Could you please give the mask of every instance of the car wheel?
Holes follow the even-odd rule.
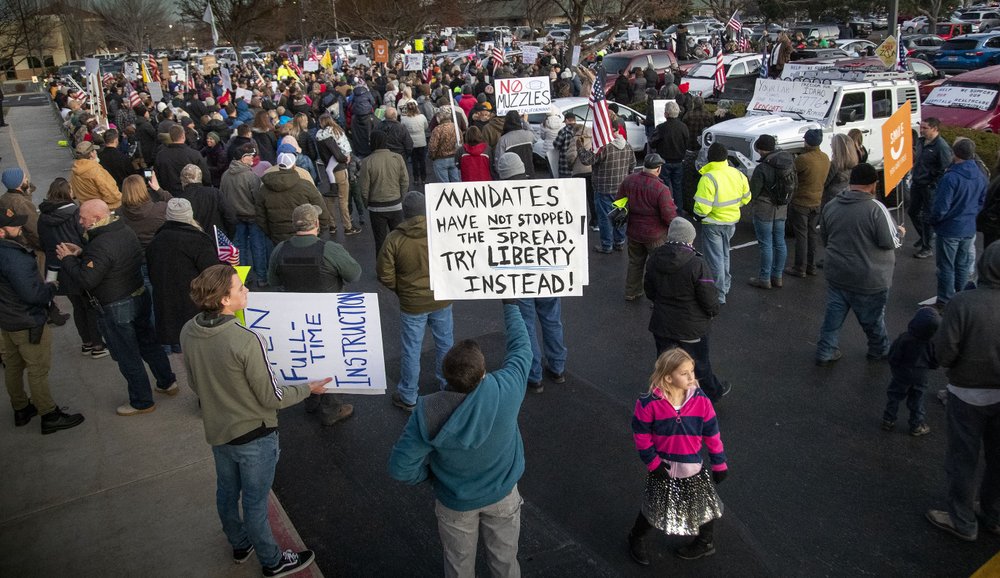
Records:
[[[990,32],[991,28],[990,26],[985,26],[980,29],[981,34],[982,33]]]
[[[907,27],[906,32],[909,33],[913,33],[914,31],[913,27],[911,26],[909,27]]]

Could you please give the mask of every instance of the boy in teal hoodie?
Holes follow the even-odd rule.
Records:
[[[431,478],[438,501],[435,508],[444,549],[446,576],[474,576],[478,535],[481,526],[490,567],[495,575],[519,575],[517,556],[521,500],[516,485],[524,470],[523,443],[516,420],[524,397],[532,355],[524,322],[516,305],[505,299],[504,308],[507,340],[505,357],[502,368],[486,374],[483,354],[475,341],[465,340],[455,345],[443,359],[443,373],[448,385],[445,390],[421,397],[390,457],[389,472],[393,478],[414,485]]]

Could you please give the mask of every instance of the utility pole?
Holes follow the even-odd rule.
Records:
[[[888,13],[888,29],[887,34],[895,36],[898,29],[897,25],[899,10],[899,0],[889,0]],[[896,41],[900,41],[898,37]]]
[[[336,0],[330,0],[331,7],[334,23],[335,34],[335,38],[339,40],[338,24],[336,12]]]

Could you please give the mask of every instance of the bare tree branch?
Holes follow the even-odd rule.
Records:
[[[166,29],[169,15],[167,5],[159,0],[99,0],[93,10],[100,15],[104,23],[104,31],[108,39],[120,44],[131,52],[143,52],[148,46],[152,39],[161,37]]]

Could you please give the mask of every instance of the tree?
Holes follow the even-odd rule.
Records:
[[[927,17],[929,21],[928,33],[935,30],[942,8],[946,5],[944,0],[903,0],[900,7],[910,11],[914,11]]]
[[[165,36],[169,15],[167,5],[159,0],[99,0],[93,9],[102,19],[105,34],[108,40],[118,43],[131,52],[141,53],[147,49],[154,39],[159,39]]]
[[[723,24],[727,23],[733,14],[737,11],[744,12],[750,3],[748,0],[706,0],[706,4],[711,12],[714,18]]]
[[[641,16],[658,15],[675,15],[680,13],[686,5],[686,0],[553,0],[552,5],[556,8],[556,12],[567,20],[570,26],[570,34],[567,44],[570,46],[583,45],[582,56],[599,51],[614,40],[615,35],[623,29],[626,24],[637,19]],[[588,34],[581,34],[581,29],[588,19],[601,19],[604,23]]]
[[[9,59],[16,65],[30,59],[31,68],[40,68],[44,66],[46,52],[51,52],[54,48],[54,34],[56,21],[54,17],[45,12],[45,8],[40,0],[4,0],[0,5],[0,59]]]
[[[87,0],[74,0],[71,5],[70,0],[59,0],[50,5],[50,12],[57,17],[63,28],[69,59],[82,59],[84,55],[94,53],[99,46],[102,34],[100,17],[92,11],[91,3]]]
[[[438,9],[447,6],[450,11],[453,1],[445,0],[418,0],[404,6],[394,0],[339,0],[338,16],[351,33],[364,37],[387,40],[389,44],[390,56],[412,39],[422,35],[426,26],[436,21]]]
[[[282,4],[277,0],[207,0],[179,0],[178,5],[182,20],[191,24],[209,29],[210,25],[203,20],[206,7],[211,4],[217,31],[221,39],[230,44],[240,54],[239,49],[246,45],[247,41],[258,37],[257,31],[272,31]],[[284,25],[281,31],[283,36]]]

